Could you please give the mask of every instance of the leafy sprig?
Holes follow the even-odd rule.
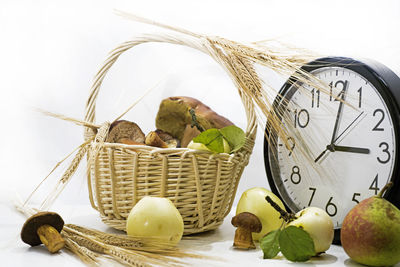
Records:
[[[198,143],[202,143],[210,150],[217,153],[221,153],[224,152],[224,138],[228,142],[230,149],[229,154],[238,150],[244,145],[245,141],[245,134],[242,129],[236,126],[232,125],[220,129],[212,128],[201,132],[198,136],[193,139],[193,142]]]
[[[271,259],[277,256],[280,251],[286,259],[296,262],[303,262],[309,260],[311,257],[316,255],[313,239],[311,237],[305,230],[295,226],[291,226],[285,227],[287,223],[297,218],[295,215],[287,212],[279,207],[272,199],[267,196],[266,199],[281,215],[280,217],[284,219],[284,222],[279,229],[270,232],[260,240],[260,246],[264,254],[264,259]]]

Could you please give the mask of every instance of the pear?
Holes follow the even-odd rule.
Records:
[[[341,241],[343,248],[351,259],[359,263],[371,266],[390,266],[400,262],[400,211],[391,203],[383,198],[382,195],[391,185],[389,182],[381,191],[378,195],[366,199],[362,201],[349,211],[344,220],[341,229]]]

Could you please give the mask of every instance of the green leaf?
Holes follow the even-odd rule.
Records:
[[[239,128],[233,125],[232,126],[228,126],[221,129],[217,129],[213,128],[207,130],[200,133],[197,137],[193,138],[193,142],[197,143],[201,143],[205,145],[209,149],[214,152],[219,153],[228,152],[224,150],[224,138],[231,148],[229,153],[235,152],[243,146],[245,142],[245,133]]]
[[[206,130],[200,133],[197,137],[193,138],[193,142],[197,143],[201,143],[205,145],[206,147],[212,151],[217,153],[221,153],[224,152],[223,137],[219,130],[214,128]]]
[[[226,139],[229,144],[231,148],[231,152],[234,152],[238,150],[244,145],[245,141],[245,134],[243,130],[236,126],[232,125],[220,129],[222,136]]]
[[[280,250],[279,243],[279,238],[281,230],[279,228],[278,230],[272,231],[262,238],[260,242],[260,246],[264,254],[263,258],[266,259],[271,259],[275,257],[276,257]]]
[[[304,230],[294,226],[290,226],[284,229],[283,229],[279,237],[279,242],[280,248],[282,253],[288,260],[296,262],[303,262],[308,260],[315,255],[315,250],[313,241],[309,234]]]

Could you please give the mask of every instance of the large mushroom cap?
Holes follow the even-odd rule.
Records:
[[[21,231],[21,237],[22,241],[32,246],[36,246],[42,244],[42,243],[37,233],[38,228],[43,225],[49,225],[55,228],[60,233],[64,225],[64,222],[60,215],[54,212],[40,212],[33,215],[29,218],[27,220],[24,224]]]
[[[231,222],[233,226],[238,227],[242,227],[247,229],[253,232],[259,233],[262,229],[262,224],[258,217],[255,215],[249,212],[242,212],[233,217]]]

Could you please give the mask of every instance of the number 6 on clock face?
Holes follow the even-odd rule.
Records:
[[[390,179],[395,185],[386,197],[396,205],[400,206],[400,190],[398,161],[399,155],[399,123],[400,79],[386,67],[378,64],[378,73],[373,62],[368,64],[348,58],[320,58],[302,68],[328,85],[326,92],[301,83],[292,78],[284,85],[275,101],[274,106],[277,111],[285,110],[280,119],[288,130],[288,140],[282,140],[274,133],[266,129],[269,140],[264,142],[264,158],[268,180],[272,191],[281,197],[287,208],[295,212],[309,206],[315,206],[324,209],[334,222],[335,228],[335,243],[339,242],[339,232],[343,219],[352,207],[364,199],[376,194]]]

